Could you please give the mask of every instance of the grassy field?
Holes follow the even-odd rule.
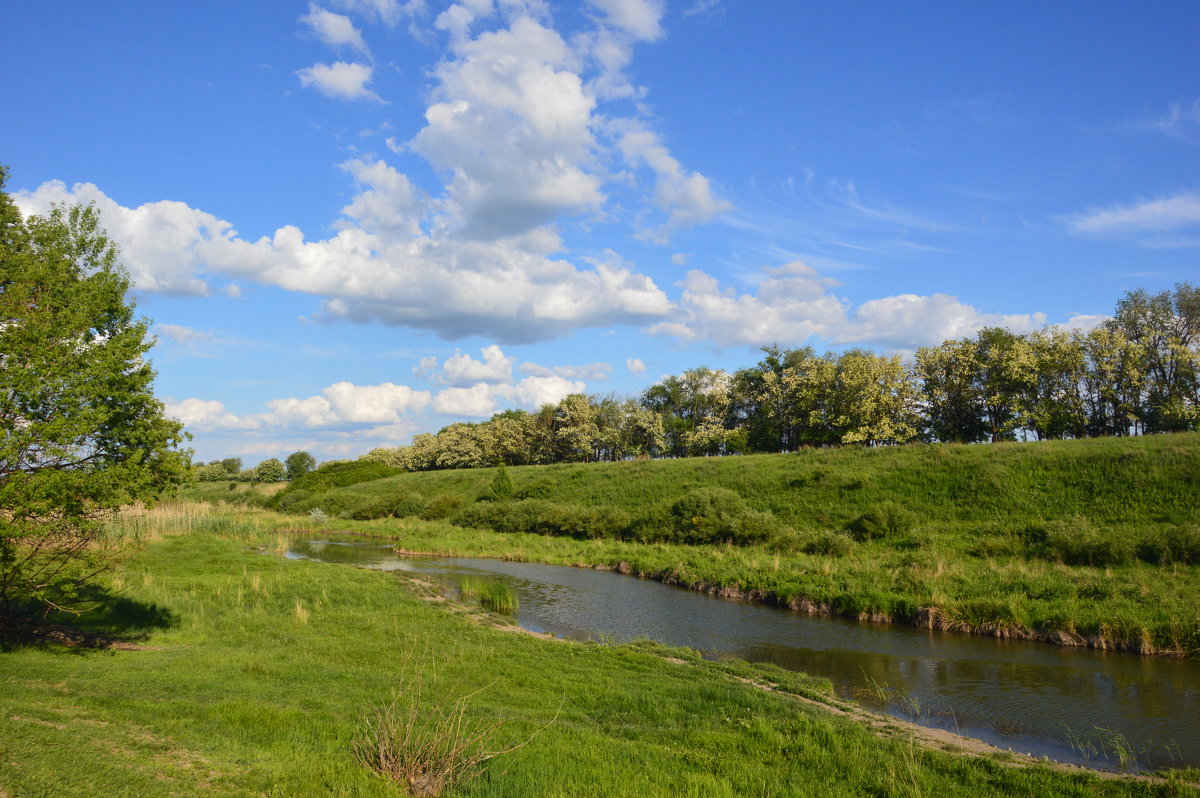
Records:
[[[151,538],[111,579],[112,598],[81,622],[97,631],[137,643],[135,649],[100,651],[41,645],[0,651],[0,796],[397,796],[405,790],[368,770],[353,753],[375,709],[398,696],[399,712],[425,727],[462,705],[466,724],[502,721],[490,742],[495,748],[526,745],[489,763],[483,774],[454,793],[466,796],[573,796],[1088,795],[1195,795],[1178,775],[1160,783],[1106,779],[1043,765],[927,750],[900,730],[874,730],[822,707],[829,686],[819,680],[739,663],[708,663],[685,651],[561,642],[508,631],[461,607],[417,595],[422,589],[383,573],[277,558],[279,515],[249,511],[208,514],[200,507],[165,507],[131,522]]]
[[[875,449],[808,450],[793,454],[508,468],[517,491],[513,501],[485,502],[496,469],[399,474],[328,490],[284,489],[271,502],[300,517],[313,512],[341,519],[399,516],[362,527],[394,537],[409,549],[612,566],[626,561],[633,571],[665,581],[737,594],[812,611],[903,622],[966,632],[1045,639],[1061,643],[1200,656],[1200,434],[972,446],[930,445]],[[262,503],[269,499],[255,488],[212,483],[189,488],[189,497]],[[704,531],[709,537],[749,540],[749,545],[694,544]]]

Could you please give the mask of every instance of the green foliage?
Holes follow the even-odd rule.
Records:
[[[318,468],[292,480],[287,487],[275,494],[271,501],[272,506],[281,507],[287,502],[289,506],[295,506],[296,502],[288,502],[288,496],[301,491],[312,494],[380,479],[399,473],[398,469],[376,461],[361,461],[327,461]]]
[[[230,457],[220,461],[221,466],[229,477],[234,477],[242,471],[242,458],[238,457]]]
[[[126,298],[129,281],[93,207],[54,207],[47,216],[24,219],[2,187],[8,171],[0,166],[0,629],[20,616],[52,606],[71,606],[82,598],[81,589],[110,564],[116,542],[104,534],[101,523],[122,506],[149,499],[189,479],[187,454],[178,449],[183,437],[180,423],[164,416],[163,406],[153,395],[154,372],[145,358],[154,341],[147,334],[149,321],[135,317],[133,303]]]
[[[807,537],[802,544],[801,550],[809,554],[840,557],[849,553],[853,545],[851,538],[845,534],[834,530],[821,530]]]
[[[420,517],[425,520],[436,520],[448,518],[465,503],[463,497],[459,495],[446,493],[432,498],[420,512]]]
[[[507,468],[504,464],[500,464],[497,469],[485,497],[492,501],[506,501],[513,498],[515,487]]]
[[[1200,524],[1161,527],[1150,532],[1137,546],[1137,556],[1147,562],[1160,565],[1175,563],[1182,564],[1200,564]]]
[[[893,502],[885,502],[871,509],[849,523],[847,529],[857,541],[867,541],[875,539],[895,539],[909,532],[915,524],[916,516],[900,504]]]
[[[458,584],[460,596],[465,599],[477,601],[482,607],[491,611],[504,614],[515,615],[519,608],[519,599],[515,592],[506,584],[492,579],[483,579],[476,577],[463,577]]]
[[[1098,528],[1085,517],[1077,516],[1069,518],[1054,520],[1043,525],[1030,527],[1026,532],[1027,539],[1034,544],[1044,557],[1057,560],[1069,565],[1085,565],[1095,567],[1102,567],[1128,564],[1133,559],[1134,545],[1132,540],[1115,532]]]
[[[298,451],[289,455],[285,460],[286,472],[286,478],[289,480],[295,480],[313,470],[317,467],[316,459],[309,453],[305,451]]]
[[[552,491],[552,484],[549,480],[543,479],[535,479],[514,492],[514,498],[519,500],[534,499],[544,499],[549,497]]]
[[[264,482],[271,483],[283,481],[286,473],[284,464],[276,458],[269,458],[259,463],[253,470],[252,482]]]

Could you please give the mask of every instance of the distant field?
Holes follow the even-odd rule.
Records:
[[[559,561],[583,561],[582,550],[594,565],[629,563],[633,569],[669,582],[741,592],[763,600],[826,612],[933,625],[943,628],[1139,650],[1200,654],[1200,434],[1186,434],[1054,442],[807,450],[792,454],[509,468],[515,496],[505,501],[486,501],[497,469],[402,473],[326,490],[284,489],[271,499],[244,485],[231,492],[222,482],[188,488],[188,498],[269,503],[301,516],[315,511],[339,519],[403,518],[449,521],[419,534],[419,539],[443,549]],[[384,520],[371,527],[404,540],[421,525]],[[483,536],[480,528],[508,534]]]

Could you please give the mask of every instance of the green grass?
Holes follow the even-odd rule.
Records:
[[[462,598],[477,601],[483,608],[495,612],[508,615],[515,615],[519,608],[519,599],[513,590],[503,583],[474,577],[463,577],[459,582],[459,593]]]
[[[855,617],[872,617],[971,632],[1006,634],[1144,651],[1200,653],[1200,433],[1135,438],[985,445],[926,445],[873,449],[806,450],[796,454],[509,468],[518,496],[538,497],[512,502],[477,502],[490,489],[494,468],[403,474],[310,494],[291,508],[302,515],[314,506],[346,519],[398,515],[360,528],[397,538],[403,547],[571,564],[610,565],[628,561],[634,571],[676,584],[733,589],[761,600]],[[188,493],[197,498],[225,498],[215,486]],[[740,546],[687,544],[724,538],[751,543]],[[418,518],[448,518],[448,523],[417,524]]]
[[[189,510],[189,521],[174,515],[167,526],[210,529],[154,539],[114,577],[127,611],[90,616],[105,629],[136,638],[144,648],[131,651],[83,651],[41,645],[0,652],[0,796],[112,796],[230,795],[245,796],[398,796],[403,791],[367,770],[353,755],[368,718],[418,677],[422,685],[417,717],[435,717],[469,694],[467,722],[503,721],[492,741],[495,747],[510,747],[550,724],[524,747],[498,760],[459,793],[466,796],[601,796],[1074,795],[1194,795],[1187,786],[1114,780],[924,750],[903,736],[886,737],[783,692],[822,697],[828,683],[746,663],[709,663],[691,653],[641,645],[612,647],[540,639],[478,623],[462,611],[416,598],[394,575],[270,556],[278,541],[267,532],[278,519],[266,513],[241,513],[201,524],[202,514]],[[411,691],[398,694],[401,702],[418,701]]]

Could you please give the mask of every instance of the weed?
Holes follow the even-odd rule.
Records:
[[[470,703],[483,689],[455,699],[449,708],[423,700],[421,681],[418,677],[365,721],[365,729],[353,746],[358,760],[372,771],[402,785],[411,796],[434,798],[464,785],[481,775],[489,761],[523,747],[557,719],[557,713],[550,722],[521,743],[502,749],[492,748],[494,738],[503,721],[476,721],[469,717]]]

